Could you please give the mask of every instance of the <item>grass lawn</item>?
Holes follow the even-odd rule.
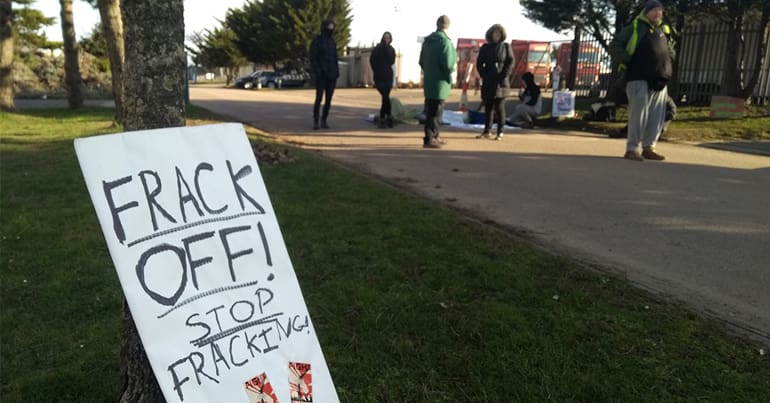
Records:
[[[681,106],[677,110],[676,120],[672,121],[668,130],[665,134],[664,139],[672,141],[703,142],[712,141],[759,140],[770,140],[770,107],[752,106],[746,106],[745,118],[740,120],[724,119],[715,120],[709,117],[710,107]],[[547,116],[539,121],[540,126],[594,132],[604,134],[621,129],[626,125],[628,117],[625,106],[618,108],[615,122],[603,122],[574,119],[559,121],[550,118],[550,102],[542,109]],[[591,100],[579,97],[576,101],[576,110],[582,116],[586,115],[590,109]]]
[[[555,257],[420,198],[400,192],[328,162],[308,152],[292,149],[296,161],[261,168],[324,352],[342,402],[766,402],[770,401],[770,354],[760,355],[760,346],[728,336],[714,323],[705,321],[674,304],[657,300],[613,277],[588,271],[566,258]],[[2,336],[0,402],[114,402],[120,387],[119,359],[122,293],[75,158],[72,138],[111,131],[111,109],[86,109],[80,111],[42,110],[0,115],[0,331]],[[214,118],[193,107],[194,124]]]

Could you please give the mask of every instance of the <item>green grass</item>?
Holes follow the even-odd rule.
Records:
[[[770,107],[752,106],[746,106],[745,119],[711,119],[709,107],[680,106],[677,110],[677,116],[665,134],[665,139],[672,141],[696,142],[749,140],[770,140]],[[627,124],[627,115],[625,106],[618,108],[616,122],[597,122],[580,119],[573,119],[558,121],[550,118],[550,103],[542,109],[547,113],[545,118],[539,120],[540,126],[592,132],[603,134],[620,129]],[[584,98],[576,100],[576,109],[581,117],[587,115],[590,110],[590,100]]]
[[[293,150],[297,162],[261,168],[324,352],[342,402],[691,402],[770,402],[770,355],[760,356],[757,345],[727,336],[718,326],[669,303],[659,301],[613,277],[587,271],[568,259],[551,255],[468,220],[454,212],[370,180],[300,150]],[[86,402],[115,401],[119,387],[119,358],[122,294],[76,161],[71,139],[112,130],[110,109],[88,109],[78,112],[48,110],[0,115],[0,229],[1,367],[0,400],[7,402],[69,401]],[[215,117],[190,108],[202,122]]]

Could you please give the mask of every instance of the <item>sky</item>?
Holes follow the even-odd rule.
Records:
[[[420,47],[418,38],[425,36],[435,30],[435,21],[442,14],[449,16],[451,23],[447,34],[454,42],[458,38],[483,38],[488,27],[496,23],[502,24],[508,32],[508,39],[524,39],[550,41],[567,40],[571,38],[545,29],[523,16],[522,9],[517,0],[486,0],[482,1],[450,0],[437,1],[415,0],[349,0],[352,9],[351,46],[361,45],[366,46],[379,42],[384,31],[391,31],[393,38],[393,46],[404,55],[404,63],[408,65],[415,64]],[[187,37],[194,32],[219,27],[229,8],[241,8],[246,0],[184,0],[185,33]],[[73,0],[76,36],[80,38],[88,35],[99,21],[99,13],[83,0]],[[57,18],[57,24],[45,30],[49,40],[60,41],[62,37],[58,19],[60,11],[59,0],[37,0],[32,7],[42,10],[46,16]],[[475,3],[483,4],[483,7],[470,7]]]
[[[509,39],[531,39],[552,40],[567,39],[532,22],[522,15],[521,7],[516,0],[484,0],[484,7],[474,8],[468,7],[474,1],[452,0],[445,0],[437,5],[435,1],[400,0],[391,1],[381,0],[349,0],[352,8],[353,20],[351,27],[352,35],[351,45],[361,44],[365,46],[378,41],[385,30],[393,32],[395,46],[409,42],[417,43],[417,37],[426,35],[435,29],[435,20],[442,14],[448,15],[452,23],[448,32],[451,38],[483,38],[488,27],[498,22],[507,28]],[[245,0],[185,0],[185,29],[187,36],[194,32],[217,27],[229,8],[238,8],[245,4]],[[76,35],[80,38],[88,35],[99,21],[99,13],[84,1],[74,0],[74,17],[76,28]],[[61,29],[58,23],[60,9],[59,0],[37,0],[32,7],[42,10],[46,16],[57,18],[57,24],[45,30],[49,40],[61,40]]]

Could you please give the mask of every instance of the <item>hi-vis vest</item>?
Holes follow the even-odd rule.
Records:
[[[632,35],[630,39],[626,45],[626,52],[629,56],[633,56],[635,52],[639,40],[639,36],[638,27],[639,17],[634,19],[633,26],[633,31]],[[666,36],[669,37],[671,32],[670,26],[666,24],[662,24],[661,28]],[[624,70],[628,67],[622,63],[617,67],[621,70]],[[653,33],[655,28],[650,25],[648,33]]]

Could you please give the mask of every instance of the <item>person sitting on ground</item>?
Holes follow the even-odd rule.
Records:
[[[527,72],[522,75],[522,79],[525,83],[525,87],[524,91],[520,93],[520,98],[522,102],[516,106],[515,112],[510,121],[513,125],[530,128],[534,127],[534,121],[542,110],[542,100],[540,88],[534,81],[534,76],[531,72]]]

